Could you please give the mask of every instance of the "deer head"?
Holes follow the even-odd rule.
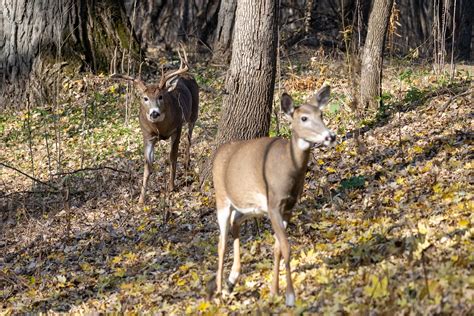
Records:
[[[142,110],[145,114],[147,120],[152,123],[162,122],[165,118],[168,107],[172,105],[171,96],[169,95],[176,87],[180,75],[185,73],[189,70],[187,58],[187,54],[183,48],[184,60],[179,50],[178,53],[180,60],[180,65],[179,69],[166,73],[164,73],[162,68],[162,74],[159,83],[156,84],[146,85],[142,79],[125,75],[115,74],[111,75],[111,78],[121,79],[125,80],[132,81],[140,93]]]
[[[281,106],[284,113],[291,117],[292,121],[292,128],[293,132],[297,138],[299,146],[309,146],[316,143],[321,143],[328,147],[334,144],[336,137],[335,133],[328,129],[323,120],[323,109],[328,103],[330,96],[330,86],[324,86],[320,89],[302,105],[296,108],[293,105],[292,99],[288,94],[284,93],[281,100]]]

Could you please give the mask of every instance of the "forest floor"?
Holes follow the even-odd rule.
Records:
[[[123,85],[101,76],[87,75],[62,81],[54,103],[43,101],[21,111],[4,111],[0,117],[0,187],[0,314],[68,312],[82,314],[101,312],[148,312],[168,314],[260,313],[371,314],[471,314],[474,308],[473,109],[472,71],[459,70],[452,81],[445,75],[434,75],[430,66],[414,65],[408,60],[389,60],[384,73],[383,109],[359,119],[350,106],[351,84],[343,62],[326,58],[312,51],[282,64],[282,78],[277,80],[299,103],[324,82],[332,84],[332,99],[325,116],[328,126],[338,133],[338,144],[334,148],[314,149],[301,200],[295,207],[293,219],[288,228],[292,250],[293,279],[297,296],[296,308],[286,309],[283,297],[269,297],[269,285],[272,277],[273,237],[268,219],[261,219],[259,230],[252,220],[242,230],[242,274],[234,291],[229,297],[207,300],[205,288],[216,271],[218,230],[212,182],[199,187],[199,171],[210,156],[218,122],[225,69],[196,65],[194,70],[201,88],[201,109],[194,135],[191,168],[186,172],[179,157],[176,191],[166,194],[168,141],[157,146],[155,168],[148,194],[148,203],[141,207],[136,203],[142,178],[142,142],[137,119],[137,98],[125,103],[129,94]],[[289,136],[288,121],[281,116],[280,135]],[[225,261],[226,276],[230,270],[232,252],[229,248]],[[363,134],[362,145],[353,139],[358,130]],[[18,170],[44,182],[33,181]],[[285,283],[282,271],[281,281],[282,295]],[[274,117],[272,135],[277,134]]]

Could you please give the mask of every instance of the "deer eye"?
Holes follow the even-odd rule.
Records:
[[[306,122],[308,118],[309,117],[303,116],[302,115],[301,120],[302,122]]]
[[[163,96],[161,95],[159,95],[158,99],[161,100],[163,99]]]
[[[146,96],[142,98],[144,99],[143,100],[146,102],[150,101],[148,100],[150,99]]]

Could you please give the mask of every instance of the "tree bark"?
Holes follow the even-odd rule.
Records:
[[[473,35],[474,13],[474,1],[470,0],[461,0],[460,11],[460,28],[458,40],[458,49],[459,59],[464,60],[470,60],[471,58],[473,41],[472,40]]]
[[[271,117],[276,67],[277,32],[278,5],[276,0],[242,0],[237,3],[236,19],[231,64],[226,78],[225,87],[226,93],[223,99],[223,108],[218,128],[217,143],[222,144],[230,141],[242,139],[250,139],[268,135]]]
[[[213,58],[215,60],[219,60],[223,61],[227,64],[230,60],[232,48],[232,37],[234,26],[235,20],[235,16],[237,5],[237,0],[223,0],[219,10],[218,21],[214,43]]]
[[[21,103],[21,95],[26,91],[30,77],[36,72],[37,79],[47,79],[41,84],[45,89],[51,76],[52,65],[61,65],[56,67],[58,71],[67,71],[72,75],[78,70],[107,71],[109,67],[109,62],[115,54],[122,57],[121,53],[132,49],[133,53],[138,53],[138,46],[130,30],[127,18],[121,2],[112,0],[97,2],[93,0],[44,0],[38,1],[16,0],[0,0],[0,7],[2,7],[2,18],[0,18],[0,69],[3,69],[0,88],[2,97],[1,104],[6,107],[14,102]]]
[[[158,50],[171,50],[177,46],[179,41],[188,42],[195,39],[198,44],[209,46],[208,41],[212,41],[211,37],[216,26],[217,22],[218,9],[220,0],[199,1],[177,0],[122,0],[125,4],[125,8],[143,47],[151,52],[158,52]]]
[[[383,54],[386,32],[393,3],[393,0],[375,0],[370,16],[369,21],[368,29],[361,62],[360,100],[363,107],[377,108],[379,103],[378,98],[381,94],[381,84],[382,72]]]

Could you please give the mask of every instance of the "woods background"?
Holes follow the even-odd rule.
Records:
[[[220,62],[230,62],[233,28],[237,0],[212,1],[153,1],[149,0],[103,1],[82,0],[78,1],[24,1],[2,0],[0,16],[0,71],[3,97],[12,91],[16,95],[25,91],[23,84],[18,84],[33,71],[35,76],[42,78],[61,68],[98,71],[109,71],[112,61],[115,65],[128,60],[127,66],[137,72],[136,65],[130,67],[130,60],[140,63],[145,57],[156,60],[164,56],[162,52],[174,49],[179,41],[195,47],[194,52],[204,55],[198,59],[213,57]],[[387,41],[387,53],[391,56],[405,56],[409,54],[419,59],[430,58],[440,62],[449,61],[452,53],[455,60],[470,60],[472,56],[472,37],[474,4],[467,0],[397,0],[393,5]],[[348,52],[357,55],[364,45],[369,16],[373,1],[365,0],[326,0],[290,1],[282,0],[279,12],[279,44],[281,49],[301,45],[330,49],[336,52]],[[16,102],[17,98],[3,98],[1,107],[9,107],[11,102]],[[49,67],[55,63],[57,67]]]
[[[0,0],[0,314],[75,313],[227,314],[244,313],[279,314],[424,314],[468,315],[474,310],[474,270],[473,101],[473,36],[474,0],[212,0],[208,1],[148,0]],[[207,176],[217,145],[235,139],[247,139],[266,135],[290,138],[291,122],[280,112],[279,97],[286,91],[298,106],[324,84],[331,85],[331,99],[324,113],[325,124],[338,135],[335,148],[312,148],[303,192],[287,230],[292,251],[292,273],[297,299],[295,309],[287,309],[283,298],[270,296],[268,284],[272,276],[273,232],[267,220],[242,226],[242,273],[232,294],[224,299],[207,299],[206,286],[216,272],[218,232],[214,189]],[[151,176],[146,205],[137,204],[143,178],[143,141],[137,116],[141,97],[132,84],[111,80],[112,73],[141,77],[146,83],[157,82],[162,72],[179,66],[177,50],[181,42],[188,52],[190,71],[200,88],[199,116],[194,129],[190,168],[184,166],[182,155],[178,155],[176,189],[167,192],[169,142],[159,140],[155,149],[155,171]],[[229,270],[231,261],[228,255],[224,269]]]

